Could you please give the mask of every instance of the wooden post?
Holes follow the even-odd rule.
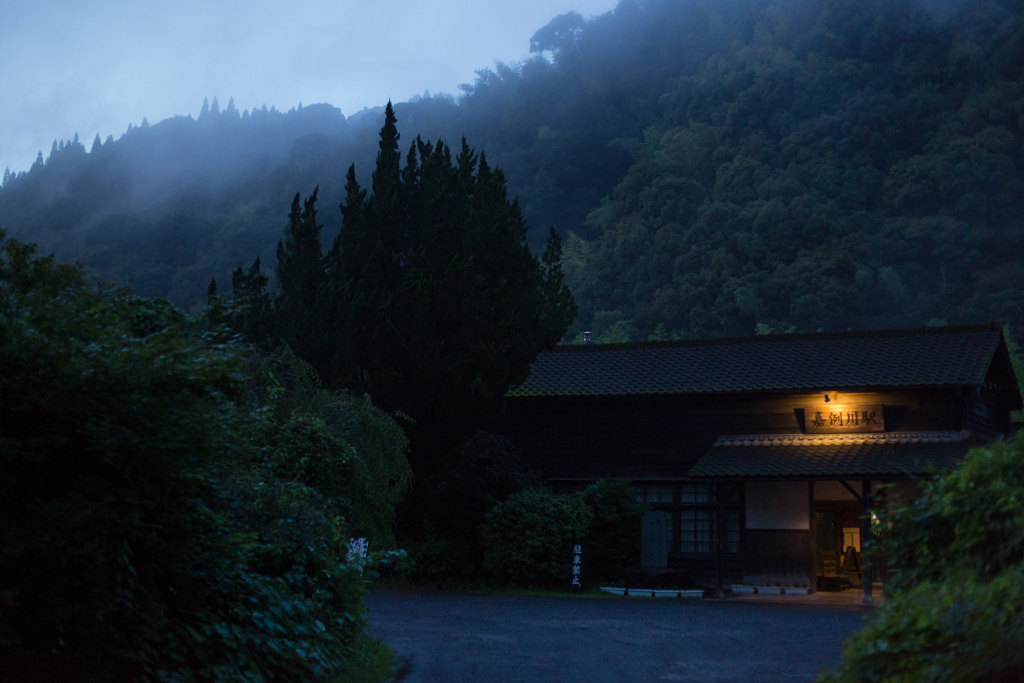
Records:
[[[725,484],[719,481],[715,487],[715,493],[717,504],[717,573],[716,596],[720,598],[724,597],[725,552],[725,539],[726,533],[725,510],[725,502],[724,498],[725,490]]]
[[[861,538],[861,557],[864,592],[864,601],[868,603],[872,602],[872,562],[869,547],[871,535],[871,510],[872,506],[871,481],[866,479],[862,481],[862,493],[863,515]]]
[[[883,487],[879,494],[879,506],[884,512],[883,518],[885,523],[882,525],[880,540],[881,545],[880,550],[880,571],[883,594],[885,596],[889,581],[888,548],[888,534],[889,506],[888,487]]]
[[[808,594],[812,594],[816,592],[816,569],[817,563],[815,515],[814,510],[814,480],[808,482],[809,508],[809,557]]]

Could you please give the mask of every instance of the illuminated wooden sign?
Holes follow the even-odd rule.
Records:
[[[807,433],[838,433],[881,432],[885,430],[883,405],[879,404],[861,405],[825,404],[804,407],[805,429]]]

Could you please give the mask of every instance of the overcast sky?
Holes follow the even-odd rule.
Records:
[[[77,132],[88,149],[95,134],[120,136],[130,123],[137,125],[146,116],[151,124],[176,114],[197,116],[204,97],[218,97],[222,110],[232,96],[239,110],[267,105],[286,110],[301,103],[329,102],[347,114],[388,100],[403,101],[424,91],[458,93],[458,84],[472,82],[476,70],[492,66],[495,60],[513,62],[528,56],[530,36],[556,15],[574,10],[588,17],[613,9],[615,0],[441,0],[434,2],[395,0],[389,3],[345,0],[183,0],[163,2],[113,0],[33,1],[0,0],[0,158],[0,169],[27,170],[40,150],[47,156],[53,139],[69,139]]]

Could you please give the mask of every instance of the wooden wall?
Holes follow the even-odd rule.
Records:
[[[537,397],[508,399],[505,419],[499,430],[525,451],[526,462],[563,487],[604,476],[639,480],[681,480],[721,435],[802,433],[804,406],[824,403],[823,393],[776,394],[772,393],[703,396]],[[968,428],[991,438],[1004,432],[1009,417],[1006,397],[993,391],[962,393],[955,389],[842,392],[836,401],[846,404],[883,404],[886,432],[957,431]],[[742,523],[741,553],[726,558],[726,582],[806,582],[814,586],[811,530],[746,529]],[[717,573],[714,557],[694,558],[668,553],[668,567],[691,571],[702,585],[713,585]]]
[[[803,406],[823,403],[823,393],[778,395],[762,393],[688,397],[521,397],[508,399],[505,421],[498,429],[524,450],[529,464],[552,478],[586,479],[607,477],[680,479],[703,456],[721,434],[778,434],[802,432]],[[968,408],[966,399],[953,389],[843,393],[840,400],[849,404],[885,404],[886,431],[960,430],[967,426]]]
[[[1009,430],[1009,410],[1005,399],[994,392],[983,391],[977,394],[969,395],[966,399],[966,427],[985,438],[994,440]]]
[[[755,582],[803,582],[813,584],[813,576],[809,577],[810,531],[790,530],[747,529],[744,538],[744,552],[743,573],[746,581]]]

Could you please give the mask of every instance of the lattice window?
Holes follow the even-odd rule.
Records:
[[[674,493],[675,485],[671,483],[662,483],[657,483],[637,484],[637,498],[638,502],[645,502],[651,504],[672,504],[674,501]]]
[[[684,553],[701,553],[708,554],[716,552],[715,544],[718,534],[717,511],[710,507],[705,508],[693,507],[680,509],[680,551]],[[725,520],[725,553],[738,555],[740,538],[740,511],[736,508],[727,508]]]
[[[681,493],[680,504],[706,504],[711,502],[711,497],[708,485],[700,483],[683,483],[681,486]]]
[[[712,523],[714,515],[712,510],[706,509],[687,508],[681,510],[680,519],[680,551],[686,553],[709,553],[713,552],[712,541]]]
[[[740,528],[740,510],[737,508],[727,508],[725,518],[726,525],[725,546],[725,552],[728,554],[739,554]]]
[[[670,551],[688,554],[715,554],[718,531],[716,503],[710,486],[704,483],[684,482],[636,482],[637,501],[649,504],[652,508],[666,512],[666,529]],[[734,497],[726,508],[725,529],[725,553],[734,555],[739,553],[741,512]]]

